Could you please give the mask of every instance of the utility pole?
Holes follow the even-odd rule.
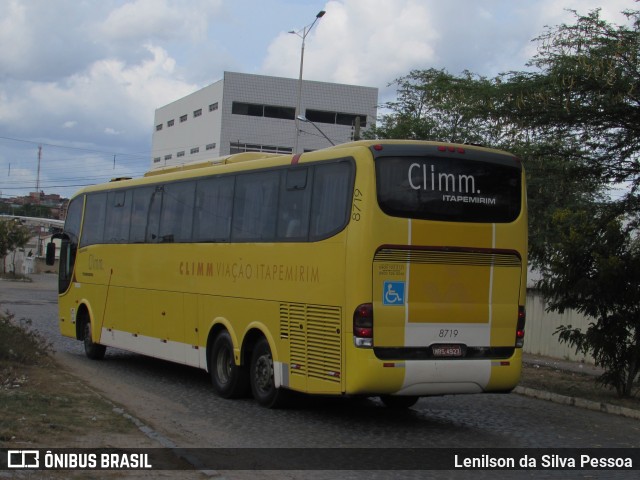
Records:
[[[354,124],[354,131],[353,140],[356,141],[360,140],[361,121],[360,116],[356,116]]]
[[[42,148],[40,145],[38,148],[38,162],[37,169],[36,190],[36,204],[40,204],[40,178],[41,160],[41,156]]]

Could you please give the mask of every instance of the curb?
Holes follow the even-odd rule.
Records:
[[[640,420],[640,411],[633,409],[579,398],[562,395],[526,387],[517,386],[513,391],[514,393],[533,398],[545,400],[564,405],[577,407],[625,417]]]

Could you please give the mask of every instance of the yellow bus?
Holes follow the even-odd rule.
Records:
[[[59,324],[62,334],[83,341],[88,357],[102,359],[106,347],[115,347],[208,370],[218,395],[228,399],[251,394],[265,407],[279,407],[290,391],[327,395],[379,396],[388,407],[411,407],[420,396],[511,391],[519,381],[524,334],[527,254],[527,214],[524,170],[519,160],[509,153],[468,145],[397,140],[393,141],[360,141],[297,155],[241,153],[198,164],[154,170],[139,179],[123,179],[83,189],[71,199],[61,239],[59,281]]]

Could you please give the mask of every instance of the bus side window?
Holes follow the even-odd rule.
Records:
[[[280,193],[278,217],[277,235],[277,239],[306,241],[308,239],[309,225],[309,217],[311,202],[311,168],[303,167],[305,168],[294,168],[287,170],[283,174],[285,178]]]
[[[191,234],[194,204],[195,186],[195,181],[186,181],[167,184],[164,186],[163,197],[159,228],[159,242],[186,242],[191,240]]]
[[[131,214],[132,194],[132,190],[123,191],[110,191],[107,196],[106,222],[104,236],[105,243],[127,243],[129,239],[130,220]]]
[[[237,175],[232,226],[232,239],[236,241],[262,241],[275,239],[280,172],[276,171],[267,171],[255,173]]]
[[[145,243],[145,235],[149,206],[154,187],[143,187],[134,189],[133,193],[130,230],[129,235],[129,243]]]
[[[105,218],[107,199],[107,193],[96,193],[87,195],[86,203],[83,226],[83,233],[81,238],[80,247],[101,243],[104,241],[103,236],[104,236]]]
[[[161,241],[158,237],[160,221],[161,208],[163,200],[163,193],[164,187],[161,185],[156,185],[153,190],[150,197],[150,201],[148,205],[148,211],[144,241],[147,243],[157,243]]]
[[[311,212],[311,221],[310,236],[311,240],[325,238],[340,231],[347,223],[349,211],[351,188],[353,181],[353,169],[351,164],[346,162],[315,166],[313,193]]]
[[[233,206],[234,186],[235,176],[225,176],[205,179],[197,181],[196,200],[194,211],[193,230],[193,241],[200,242],[229,242]]]

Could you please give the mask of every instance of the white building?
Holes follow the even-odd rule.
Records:
[[[261,151],[279,153],[292,153],[296,142],[296,129],[295,112],[298,96],[298,79],[225,72],[222,80],[156,110],[152,146],[152,168],[188,163],[246,151]],[[331,146],[323,134],[336,144],[351,141],[359,117],[361,133],[374,124],[377,112],[378,88],[302,80],[301,113],[310,122],[299,122],[298,152],[314,150]]]

